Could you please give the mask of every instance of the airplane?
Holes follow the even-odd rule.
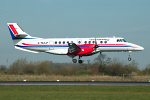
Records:
[[[103,52],[129,52],[129,55],[128,60],[131,61],[131,53],[134,51],[140,51],[144,50],[144,48],[138,45],[131,43],[127,42],[124,38],[118,37],[114,37],[96,38],[49,38],[45,39],[43,38],[33,37],[28,34],[22,30],[20,26],[16,23],[7,23],[14,45],[15,48],[21,50],[34,53],[44,52],[46,53],[58,55],[67,55],[72,58],[73,63],[76,63],[77,61],[78,60],[73,58],[77,56],[79,57],[78,62],[79,64],[83,63],[83,60],[81,60],[82,55],[83,56],[90,56],[96,54],[100,52],[100,54]]]

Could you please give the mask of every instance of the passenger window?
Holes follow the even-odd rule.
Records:
[[[92,41],[93,44],[95,44],[95,41]]]
[[[105,41],[105,45],[107,42],[108,41]]]
[[[89,44],[91,44],[91,41],[89,41]]]
[[[87,41],[83,42],[86,44],[87,44]]]
[[[78,41],[78,44],[81,44],[81,41]]]
[[[61,44],[61,41],[59,41],[59,44]]]
[[[57,41],[55,41],[55,44],[57,44]]]
[[[65,41],[63,41],[63,44],[65,44]]]
[[[69,43],[69,41],[66,42]]]
[[[100,41],[101,45],[103,42],[104,41]]]

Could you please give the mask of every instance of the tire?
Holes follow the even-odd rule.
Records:
[[[131,58],[129,56],[128,61],[131,61]]]

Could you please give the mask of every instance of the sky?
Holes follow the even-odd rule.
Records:
[[[137,52],[133,52],[131,56],[133,61],[134,60],[139,64],[138,67],[143,70],[150,62],[150,29],[150,0],[0,0],[0,32],[1,36],[0,41],[0,65],[5,65],[7,66],[11,64],[16,60],[20,58],[27,58],[28,61],[42,61],[47,60],[60,63],[65,62],[72,62],[71,58],[67,56],[54,55],[45,53],[41,53],[35,54],[18,50],[14,48],[7,25],[7,23],[18,23],[25,32],[32,36],[44,38],[64,38],[68,37],[73,38],[80,37],[82,38],[87,37],[113,37],[113,36],[125,38],[127,41],[144,47],[144,51]],[[117,58],[121,61],[125,62],[126,64],[131,63],[127,60],[128,56],[128,52],[104,52],[107,56],[113,58]],[[100,54],[97,54],[89,57],[81,57],[85,61],[89,59],[93,62],[93,59]]]

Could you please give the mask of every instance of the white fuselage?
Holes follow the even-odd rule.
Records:
[[[55,38],[47,39],[37,38],[34,38],[30,39],[24,39],[15,45],[17,47],[38,52],[45,52],[54,54],[65,55],[68,53],[68,43],[74,43],[78,45],[80,47],[82,47],[83,44],[95,44],[95,38]],[[123,38],[118,38],[112,37],[114,38],[96,38],[96,40],[98,47],[95,52],[94,50],[93,53],[98,52],[111,52],[128,51],[142,51],[144,48],[140,46],[130,43],[126,42]]]

